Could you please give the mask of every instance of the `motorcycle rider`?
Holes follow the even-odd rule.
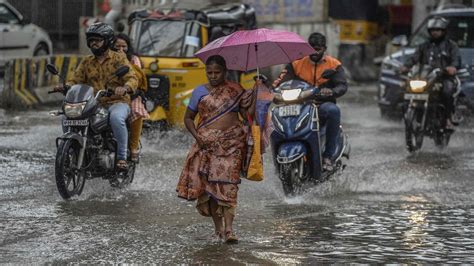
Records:
[[[347,89],[347,82],[345,77],[344,70],[339,60],[335,58],[325,54],[326,48],[326,38],[322,33],[314,32],[309,36],[308,40],[309,44],[313,47],[316,52],[301,59],[297,60],[286,66],[281,73],[278,79],[274,81],[273,87],[277,87],[282,82],[293,79],[299,79],[319,88],[322,97],[318,98],[319,106],[319,113],[322,124],[326,124],[326,143],[325,150],[323,154],[323,169],[327,171],[333,171],[334,167],[334,160],[333,156],[336,151],[337,140],[339,132],[340,122],[341,117],[340,110],[336,104],[336,98],[340,97],[346,93]],[[336,72],[326,79],[322,77],[322,73],[330,68]]]
[[[431,67],[438,68],[445,70],[445,74],[443,76],[443,85],[442,98],[449,118],[446,122],[446,128],[451,129],[453,128],[452,117],[454,110],[454,98],[453,96],[456,91],[456,84],[454,78],[457,72],[457,68],[460,67],[460,59],[458,46],[454,41],[447,39],[446,35],[448,22],[445,18],[437,16],[429,19],[427,27],[430,37],[428,41],[418,46],[413,56],[406,61],[400,68],[401,73],[407,73],[412,66],[418,63],[421,65],[430,65]]]
[[[133,71],[130,71],[120,78],[115,78],[106,84],[107,80],[111,77],[118,68],[122,66],[128,66],[131,70],[132,67],[124,54],[110,50],[114,39],[114,31],[110,26],[102,22],[98,22],[91,25],[86,31],[87,44],[93,54],[84,58],[79,65],[71,78],[66,81],[66,88],[59,86],[55,87],[55,91],[61,91],[65,93],[67,88],[75,84],[86,84],[92,86],[97,94],[100,89],[114,88],[114,94],[109,97],[101,97],[99,102],[109,110],[109,119],[112,130],[117,142],[117,158],[116,167],[119,169],[128,169],[127,158],[128,132],[126,124],[126,120],[130,113],[130,96],[127,94],[134,92],[138,86],[138,81]]]

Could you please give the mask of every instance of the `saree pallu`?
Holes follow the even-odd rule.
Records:
[[[247,143],[246,145],[247,133],[243,125],[240,121],[236,121],[235,125],[225,130],[208,128],[207,125],[214,123],[224,114],[228,112],[238,104],[244,90],[239,87],[229,86],[225,86],[220,89],[216,89],[202,99],[198,106],[199,114],[202,118],[197,129],[198,136],[206,144],[206,149],[201,149],[196,142],[194,143],[186,159],[184,168],[179,179],[178,184],[176,189],[178,196],[187,200],[198,200],[197,207],[200,214],[206,216],[210,216],[209,199],[214,199],[218,205],[217,214],[222,215],[226,212],[234,213],[237,202],[238,186],[241,182],[240,176],[242,168],[243,159],[246,153]]]

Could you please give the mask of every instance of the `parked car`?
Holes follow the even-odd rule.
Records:
[[[467,69],[470,75],[467,79],[463,79],[459,99],[460,106],[470,112],[474,112],[474,8],[450,8],[431,13],[422,23],[409,39],[403,35],[395,37],[392,41],[392,45],[401,47],[400,50],[384,58],[382,62],[378,86],[378,102],[382,116],[390,118],[402,118],[402,111],[404,90],[406,87],[405,82],[400,76],[398,69],[409,57],[413,55],[417,46],[428,40],[427,21],[434,16],[440,16],[446,18],[449,22],[447,32],[447,37],[457,43],[460,49],[461,63],[463,68]]]
[[[31,57],[35,56],[48,55],[52,54],[52,44],[47,32],[36,25],[32,24],[26,19],[10,4],[5,0],[0,0],[0,67],[4,65],[9,58],[24,57]]]

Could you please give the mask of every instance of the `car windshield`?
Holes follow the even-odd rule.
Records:
[[[18,19],[5,5],[1,4],[0,5],[0,23],[5,24],[14,23],[18,23]]]
[[[194,22],[174,21],[144,20],[139,29],[138,36],[134,46],[138,54],[144,56],[177,57],[193,57],[194,53],[201,48],[200,33],[200,25]]]
[[[457,43],[460,48],[474,48],[474,17],[446,17],[449,21],[447,32],[447,37]],[[427,19],[423,24],[413,36],[410,41],[410,46],[415,47],[428,40],[429,36],[427,30]]]

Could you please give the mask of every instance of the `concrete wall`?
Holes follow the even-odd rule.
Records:
[[[4,88],[1,92],[0,102],[0,106],[4,108],[22,109],[29,108],[48,103],[58,102],[62,100],[63,96],[59,94],[48,94],[54,85],[59,84],[59,80],[57,76],[51,75],[46,69],[46,65],[50,63],[54,64],[59,71],[66,79],[71,76],[82,59],[82,56],[72,55],[57,55],[50,57],[24,58],[16,59],[8,61],[5,67],[4,84]]]

